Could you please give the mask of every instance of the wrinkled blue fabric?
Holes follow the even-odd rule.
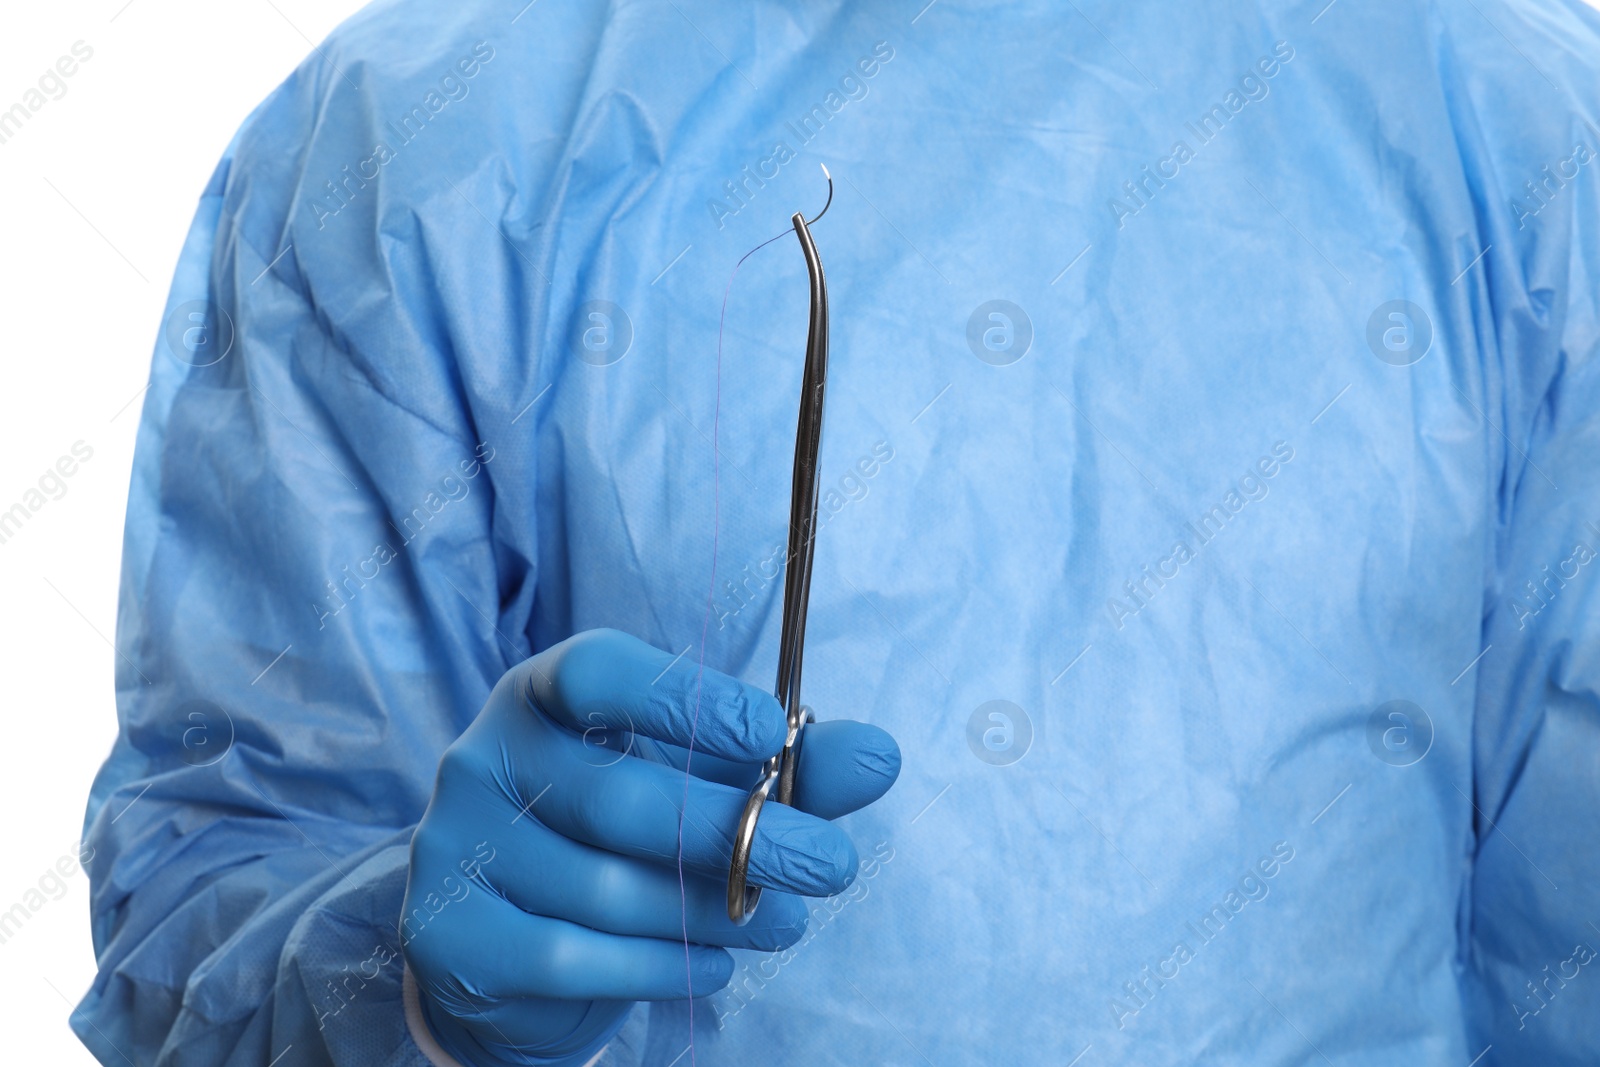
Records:
[[[576,632],[605,625],[698,659],[717,535],[706,664],[763,687],[773,675],[807,285],[792,239],[752,256],[732,287],[718,378],[718,309],[734,261],[827,195],[818,162],[836,176],[834,205],[814,231],[831,282],[832,363],[805,693],[821,717],[869,720],[899,741],[905,769],[886,799],[843,820],[864,865],[848,893],[815,903],[803,938],[779,955],[741,954],[730,986],[693,1006],[694,1062],[840,1064],[1584,1064],[1600,1058],[1600,698],[1600,421],[1600,15],[1575,0],[1313,0],[1285,5],[653,3],[405,3],[376,4],[341,28],[247,120],[206,189],[174,281],[140,427],[127,526],[117,644],[120,735],[88,805],[97,977],[72,1023],[103,1063],[418,1065],[395,948],[409,844],[440,760],[508,667]],[[601,1060],[613,1065],[689,1063],[689,1003],[640,1004]]]

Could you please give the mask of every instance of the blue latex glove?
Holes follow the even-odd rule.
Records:
[[[726,877],[733,830],[760,762],[781,749],[786,731],[784,711],[770,694],[685,658],[677,659],[615,630],[592,630],[566,640],[505,673],[476,721],[444,755],[431,802],[413,840],[401,938],[425,1014],[440,1043],[462,1062],[473,1065],[584,1062],[616,1031],[631,1002],[710,994],[727,984],[735,966],[726,946],[777,952],[795,943],[806,929],[806,908],[797,895],[837,895],[853,882],[859,859],[849,836],[828,820],[873,802],[891,787],[900,769],[899,749],[884,730],[851,720],[808,726],[794,807],[766,804],[753,845],[749,879],[767,890],[753,918],[741,928],[726,917]],[[682,840],[684,883],[677,871],[679,813],[687,788],[682,766],[692,732],[694,743]]]

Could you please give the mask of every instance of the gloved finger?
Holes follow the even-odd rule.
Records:
[[[806,725],[794,806],[823,818],[834,820],[880,799],[896,781],[901,765],[901,753],[892,736],[876,726],[851,720],[827,720]],[[686,748],[637,738],[634,750],[642,752],[645,746],[658,760],[682,770],[687,762],[695,776],[745,789],[753,785],[760,773],[759,765],[724,760],[695,751],[690,762]]]
[[[617,630],[591,630],[568,639],[526,661],[526,695],[534,706],[578,734],[597,728],[624,730],[686,747],[693,735],[695,750],[734,761],[759,762],[781,749],[787,730],[784,711],[770,694],[683,656],[676,657]]]
[[[737,826],[748,792],[686,775],[672,767],[629,755],[601,767],[586,761],[582,738],[545,720],[530,715],[512,741],[517,747],[517,759],[510,761],[516,792],[531,799],[522,810],[556,832],[607,851],[673,865],[678,857],[679,811],[688,800],[682,835],[684,868],[716,881],[725,878]],[[769,802],[763,810],[751,850],[750,879],[755,885],[800,895],[827,896],[843,891],[854,878],[859,857],[849,837],[837,825],[784,805]],[[441,767],[441,776],[454,773],[448,753]]]
[[[441,1019],[442,1012],[432,1007],[428,999],[434,996],[431,988],[421,1007],[436,1031],[455,1029],[468,1036],[469,1044],[453,1034],[454,1039],[441,1042],[456,1064],[574,1063],[586,1062],[595,1042],[634,1005],[628,1001],[593,1001],[516,997],[494,1000],[473,996],[471,1010]],[[563,1035],[552,1041],[552,1035]]]
[[[696,777],[749,791],[758,778],[761,770],[759,763],[726,760],[701,751],[697,743],[691,759],[688,748],[638,737],[635,741],[635,753],[682,771],[687,766]]]
[[[747,790],[758,780],[762,763],[734,761],[708,754],[700,749],[697,742],[690,761],[689,749],[625,731],[605,730],[585,731],[584,738],[598,753],[607,752],[611,753],[611,763],[623,753],[672,767],[681,772],[687,767],[695,777]],[[590,762],[602,762],[598,757]]]
[[[515,693],[527,680],[510,671],[486,709],[441,759],[434,800],[423,823],[431,825],[434,808],[449,812],[440,819],[452,826],[510,825],[528,816],[570,838],[610,851],[660,863],[675,863],[678,853],[678,810],[688,796],[683,855],[686,869],[715,880],[725,878],[737,823],[748,792],[689,776],[667,765],[627,754],[599,756],[582,736],[514,700]],[[858,856],[847,834],[828,822],[783,805],[770,804],[753,842],[750,877],[755,884],[782,892],[824,897],[843,891],[854,877]],[[469,836],[464,831],[438,835],[448,840]]]
[[[482,1007],[479,998],[550,997],[583,1000],[669,1000],[688,996],[692,979],[694,995],[705,995],[725,986],[733,973],[734,958],[723,948],[689,944],[687,952],[682,941],[613,935],[557,918],[528,914],[502,898],[481,889],[447,904],[419,931],[403,943],[408,962],[431,996],[453,1013],[466,1017]]]
[[[804,729],[800,761],[796,776],[794,804],[801,810],[825,819],[835,819],[873,803],[885,794],[896,780],[901,766],[901,753],[892,736],[876,726],[852,720],[829,720],[808,724]]]
[[[681,889],[676,867],[624,856],[566,838],[534,820],[526,819],[491,836],[497,859],[487,875],[494,888],[524,911],[566,919],[596,930],[623,935],[681,940],[685,934],[694,943],[771,952],[788,948],[804,934],[807,910],[800,898],[775,891],[764,895],[760,909],[746,925],[736,926],[727,917],[725,871],[717,878],[707,878],[685,870]]]

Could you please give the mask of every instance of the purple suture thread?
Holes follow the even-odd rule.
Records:
[[[727,304],[732,285],[742,264],[757,251],[787,235],[787,230],[754,247],[740,258],[731,272],[726,286],[719,317],[715,379],[715,392],[712,441],[714,470],[713,485],[713,533],[711,557],[711,572],[706,609],[703,620],[696,680],[695,705],[685,764],[684,793],[677,826],[677,870],[680,887],[681,924],[685,951],[690,1063],[696,1065],[694,1038],[694,1007],[692,955],[687,923],[687,899],[683,863],[683,831],[689,801],[690,771],[700,712],[709,622],[714,609],[716,572],[720,521],[720,458],[719,441],[722,346]]]

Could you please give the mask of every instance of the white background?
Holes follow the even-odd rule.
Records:
[[[112,647],[124,512],[142,395],[170,279],[197,201],[221,153],[244,118],[341,21],[362,5],[354,0],[96,0],[10,4],[0,43],[0,112],[11,107],[79,40],[94,52],[66,82],[66,95],[48,101],[0,150],[0,368],[0,511],[10,508],[79,440],[94,454],[0,551],[0,644],[5,683],[0,712],[0,913],[20,902],[79,840],[90,782],[115,737]],[[89,932],[87,878],[75,868],[60,899],[51,899],[0,948],[0,1061],[90,1067],[95,1063],[67,1027],[67,1015],[88,987],[95,971]]]

